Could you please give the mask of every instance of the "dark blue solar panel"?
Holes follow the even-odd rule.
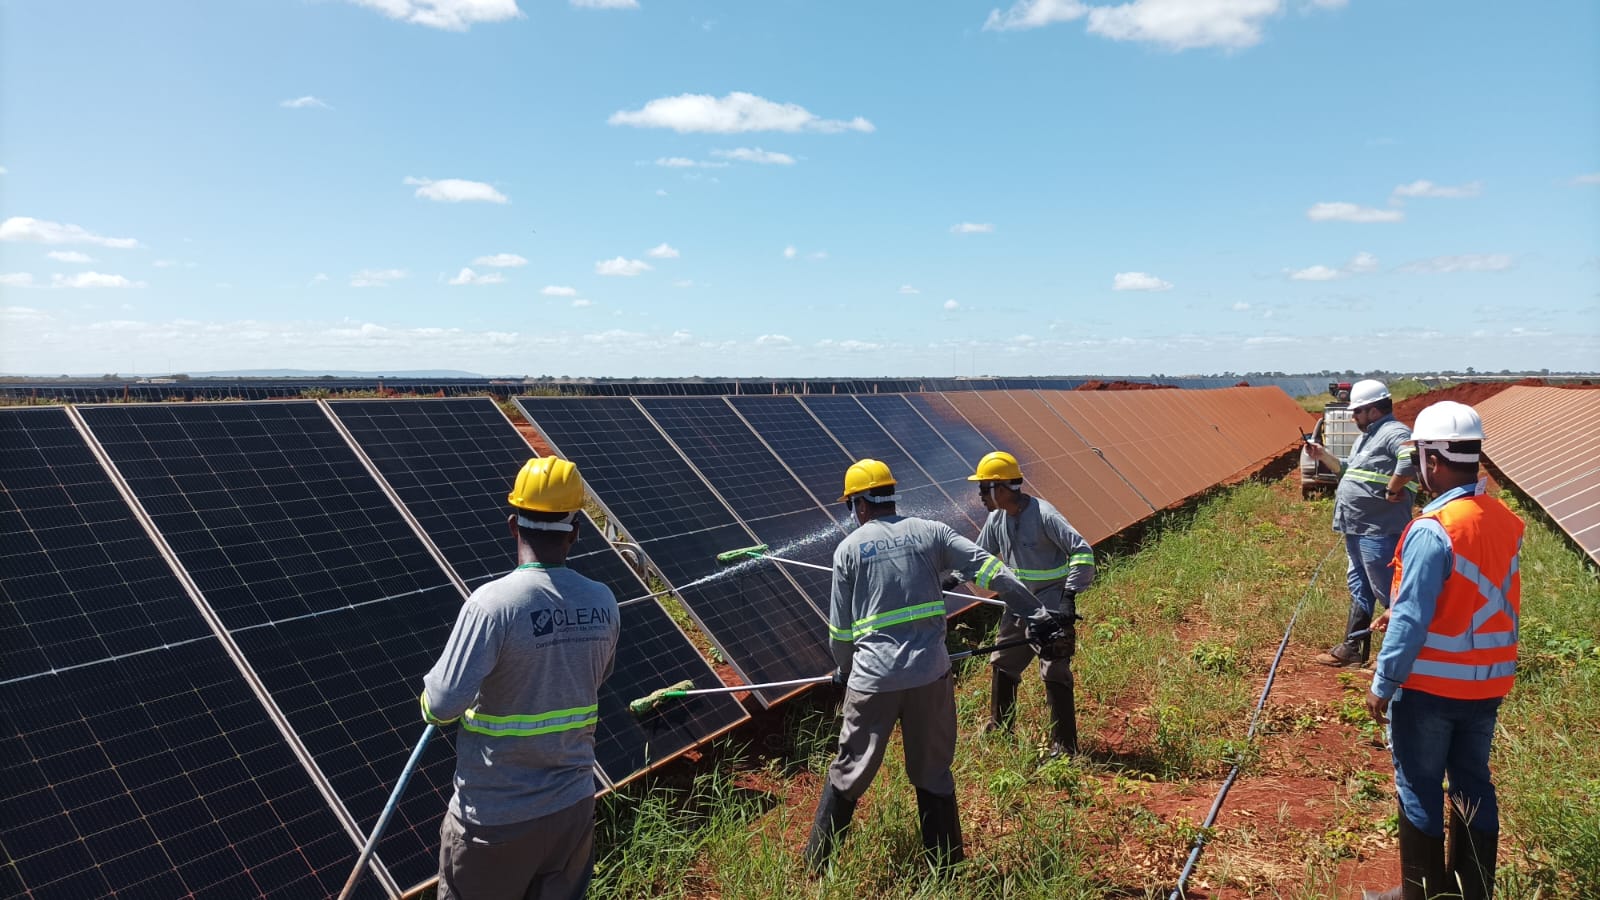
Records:
[[[981,525],[988,514],[978,496],[975,484],[966,480],[972,474],[980,457],[967,461],[909,404],[903,395],[879,394],[858,396],[858,401],[879,424],[944,490],[975,525]],[[958,531],[963,531],[962,522],[952,522]],[[975,528],[966,535],[975,538]]]
[[[490,398],[441,400],[370,400],[329,402],[330,407],[460,575],[472,588],[508,572],[515,563],[515,548],[509,535],[507,495],[518,470],[535,452]],[[685,678],[713,682],[716,675],[677,626],[652,600],[624,608],[616,669],[600,693],[601,719],[596,735],[596,759],[614,785],[624,783],[652,764],[664,761],[748,718],[741,705],[726,695],[674,709],[672,717],[654,717],[648,734],[625,708],[628,701]],[[586,516],[581,516],[579,541],[568,564],[577,572],[608,585],[620,602],[642,596],[648,590]]]
[[[769,544],[774,555],[830,567],[833,549],[846,533],[722,398],[644,398],[639,403],[764,544]],[[826,616],[832,580],[829,572],[789,565],[786,572],[799,583],[820,615]],[[829,504],[829,508],[842,513],[843,504]]]
[[[955,450],[964,461],[969,461],[973,469],[983,456],[997,448],[993,442],[971,423],[941,394],[935,393],[906,394],[906,399]]]
[[[853,396],[808,396],[800,400],[849,453],[854,458],[874,458],[887,463],[896,479],[896,490],[902,497],[897,509],[903,514],[961,523],[958,530],[975,535],[977,525],[970,522],[961,508],[864,409]]]
[[[235,641],[362,829],[371,828],[422,729],[417,704],[421,678],[443,647],[463,597],[317,403],[288,401],[259,403],[87,406],[79,411]],[[454,753],[447,738],[433,741],[407,788],[406,798],[378,848],[379,857],[402,885],[418,884],[436,872],[437,825],[453,788]]]
[[[7,858],[0,894],[41,898],[327,896],[339,890],[357,850],[231,660],[61,407],[0,411],[0,601],[0,784],[0,844]],[[368,881],[359,894],[382,896],[377,881]]]
[[[605,503],[629,538],[640,543],[663,576],[675,587],[693,617],[747,682],[778,681],[818,674],[831,668],[824,622],[799,591],[767,562],[749,574],[729,575],[715,563],[718,553],[756,544],[759,540],[737,519],[630,398],[523,398],[516,402],[562,455],[578,463],[588,485]],[[764,703],[788,692],[761,695]]]
[[[833,503],[841,494],[845,471],[855,461],[805,409],[795,396],[778,397],[732,397],[727,400],[787,466],[795,473],[810,492],[825,504]]]

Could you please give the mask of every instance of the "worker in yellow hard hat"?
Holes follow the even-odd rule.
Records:
[[[463,605],[443,654],[425,677],[421,702],[424,719],[435,726],[459,721],[455,789],[442,824],[438,894],[440,900],[491,897],[575,898],[585,895],[594,866],[594,749],[599,687],[611,673],[621,629],[617,603],[611,589],[564,566],[576,538],[586,489],[574,463],[548,457],[529,460],[519,473],[508,499],[513,510],[507,522],[519,563],[512,572],[478,587]]]
[[[1064,614],[1070,630],[1077,619],[1076,597],[1093,582],[1096,573],[1093,548],[1051,503],[1023,492],[1023,471],[1013,454],[996,450],[981,458],[968,480],[976,482],[982,499],[991,511],[978,536],[977,545],[1001,558],[1031,589],[1041,605]],[[1056,754],[1075,754],[1078,748],[1073,677],[1070,667],[1075,642],[1068,640],[1065,654],[1055,659],[1040,658],[1040,671],[1051,713],[1051,751]],[[1025,644],[992,653],[991,714],[984,731],[1011,730],[1022,671],[1036,653]],[[1002,615],[997,643],[1014,642],[1024,636],[1024,622],[1008,612]]]
[[[962,861],[963,849],[952,768],[957,732],[950,659],[945,646],[945,607],[940,590],[940,574],[950,570],[973,572],[977,586],[995,589],[1018,616],[1037,619],[1036,632],[1055,636],[1061,626],[1001,562],[944,524],[897,514],[896,482],[887,464],[864,458],[848,468],[841,497],[860,526],[840,542],[834,554],[829,626],[837,680],[845,687],[843,721],[836,758],[830,764],[805,853],[812,872],[824,872],[860,798],[875,777],[897,721],[901,729],[907,774],[915,789],[923,844],[930,863],[941,870]]]

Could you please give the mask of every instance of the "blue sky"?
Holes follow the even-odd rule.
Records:
[[[455,369],[491,375],[796,376],[1127,374],[1388,369],[1600,369],[1600,4],[1571,0],[1532,5],[1362,0],[1203,0],[799,3],[792,0],[195,0],[152,3],[0,0],[0,372],[41,374],[290,368],[380,371]]]

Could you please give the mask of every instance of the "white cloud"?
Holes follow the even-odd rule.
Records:
[[[943,308],[948,311],[958,310],[960,306],[959,302],[952,298],[953,299],[947,299],[943,305]]]
[[[595,265],[596,275],[608,276],[633,277],[647,271],[651,271],[653,267],[641,260],[632,260],[619,256],[610,260],[598,261]]]
[[[592,301],[588,299],[580,299],[582,298],[572,300],[571,306],[575,308],[584,308],[592,306]]]
[[[827,259],[829,255],[826,250],[821,250],[809,253],[807,259],[818,261]]]
[[[502,268],[514,268],[526,265],[529,261],[520,255],[509,253],[500,253],[496,254],[481,256],[473,260],[474,265]]]
[[[308,285],[314,285],[324,283],[330,280],[330,277],[325,273],[318,272],[309,281]]]
[[[904,284],[899,288],[898,293],[905,295],[913,295],[920,294],[920,290],[909,284]]]
[[[362,288],[387,287],[390,282],[408,277],[408,272],[403,269],[391,269],[379,270],[365,269],[352,275],[349,284],[352,287]]]
[[[656,196],[661,197],[665,197],[670,195],[665,189],[657,189],[655,192]]]
[[[712,155],[720,158],[765,165],[793,165],[796,161],[794,157],[784,153],[764,150],[760,148],[745,148],[741,147],[730,150],[715,149],[711,151]]]
[[[1174,286],[1170,283],[1155,276],[1140,272],[1127,272],[1114,274],[1113,290],[1120,291],[1143,291],[1156,292],[1169,290]]]
[[[979,223],[963,222],[952,226],[949,229],[951,233],[962,234],[994,233],[996,226],[992,223]]]
[[[1344,272],[1321,264],[1290,272],[1289,276],[1292,280],[1309,281],[1324,281],[1333,280],[1343,277]]]
[[[0,166],[0,175],[4,175],[8,174],[8,170],[4,166]]]
[[[797,254],[797,249],[791,245],[785,247],[781,254],[787,259],[794,259]]]
[[[1600,185],[1600,172],[1579,175],[1572,179],[1572,184],[1577,185]]]
[[[1140,0],[1109,6],[1091,6],[1075,0],[1019,0],[1003,13],[994,8],[985,21],[984,30],[997,31],[1029,29],[1087,18],[1087,31],[1113,40],[1147,42],[1175,51],[1200,47],[1245,48],[1260,42],[1265,21],[1282,11],[1282,0]],[[1336,4],[1340,0],[1323,0],[1318,5]]]
[[[454,277],[448,280],[448,284],[453,286],[472,285],[488,285],[504,283],[505,279],[503,274],[498,272],[491,272],[479,274],[470,268],[465,267]]]
[[[110,238],[95,234],[73,224],[64,224],[28,217],[10,217],[0,224],[0,241],[29,241],[50,244],[91,244],[116,249],[128,249],[140,247],[139,241],[131,238]]]
[[[177,261],[168,259],[157,259],[152,262],[151,265],[156,268],[168,268],[178,265]]]
[[[1363,251],[1356,254],[1346,266],[1346,270],[1352,273],[1369,273],[1377,270],[1379,263],[1376,256],[1368,252]]]
[[[95,259],[81,252],[75,251],[50,251],[45,255],[49,258],[60,262],[72,264],[80,264],[93,263]]]
[[[417,186],[414,196],[439,202],[489,202],[503,204],[510,202],[508,198],[488,183],[457,179],[448,179],[436,180],[408,176],[402,180],[404,185]]]
[[[639,9],[638,0],[569,0],[570,5],[576,8],[613,10],[620,9]]]
[[[824,339],[816,342],[817,347],[823,349],[836,349],[853,353],[876,351],[882,347],[881,343],[868,342],[852,339],[837,341],[830,339]]]
[[[773,347],[784,347],[791,346],[793,342],[791,338],[785,335],[779,334],[764,334],[755,339],[755,343],[760,346]]]
[[[1359,223],[1389,223],[1403,221],[1404,213],[1399,210],[1387,210],[1369,207],[1363,207],[1349,202],[1321,202],[1315,204],[1306,211],[1307,218],[1313,221],[1339,221]]]
[[[287,99],[280,102],[279,107],[294,109],[317,108],[331,110],[332,108],[328,103],[314,96],[307,95],[292,99]]]
[[[1396,186],[1391,195],[1391,200],[1398,203],[1401,198],[1469,198],[1478,196],[1481,191],[1481,182],[1474,181],[1458,186],[1439,185],[1427,180],[1418,180],[1413,182]]]
[[[695,160],[683,157],[665,157],[656,159],[655,164],[660,167],[677,168],[691,168],[696,166]]]
[[[680,252],[668,244],[664,242],[646,251],[647,255],[652,258],[663,259],[675,259],[680,257]]]
[[[1434,257],[1409,263],[1400,267],[1400,271],[1427,274],[1441,274],[1463,272],[1481,272],[1502,271],[1512,267],[1514,261],[1509,254],[1467,254]]]
[[[1237,301],[1230,306],[1233,311],[1240,312],[1248,311],[1251,307],[1250,303],[1242,301]]]
[[[0,275],[0,286],[9,287],[30,287],[34,284],[32,273],[6,273]]]
[[[106,288],[141,288],[147,285],[141,281],[132,281],[121,275],[105,274],[92,271],[69,276],[57,274],[52,275],[52,286],[62,288],[83,289]]]
[[[569,286],[555,285],[548,285],[541,289],[540,293],[546,296],[561,297],[574,297],[579,293],[576,289]]]
[[[694,287],[695,283],[692,279],[681,279],[673,282],[673,286],[681,289],[685,289]]]
[[[444,30],[465,31],[473,24],[505,21],[522,17],[515,0],[348,0],[356,5],[372,9],[392,19]]]
[[[609,117],[608,124],[638,127],[669,128],[681,133],[700,132],[728,134],[759,131],[836,133],[846,131],[871,132],[875,127],[864,118],[856,117],[848,121],[823,119],[798,104],[776,102],[745,92],[732,92],[721,98],[706,94],[685,94],[651,100],[638,110],[616,112]]]

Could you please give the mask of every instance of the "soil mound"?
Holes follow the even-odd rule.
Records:
[[[1110,381],[1090,380],[1078,386],[1074,390],[1085,391],[1111,391],[1134,390],[1175,390],[1180,389],[1175,386],[1120,380]]]

